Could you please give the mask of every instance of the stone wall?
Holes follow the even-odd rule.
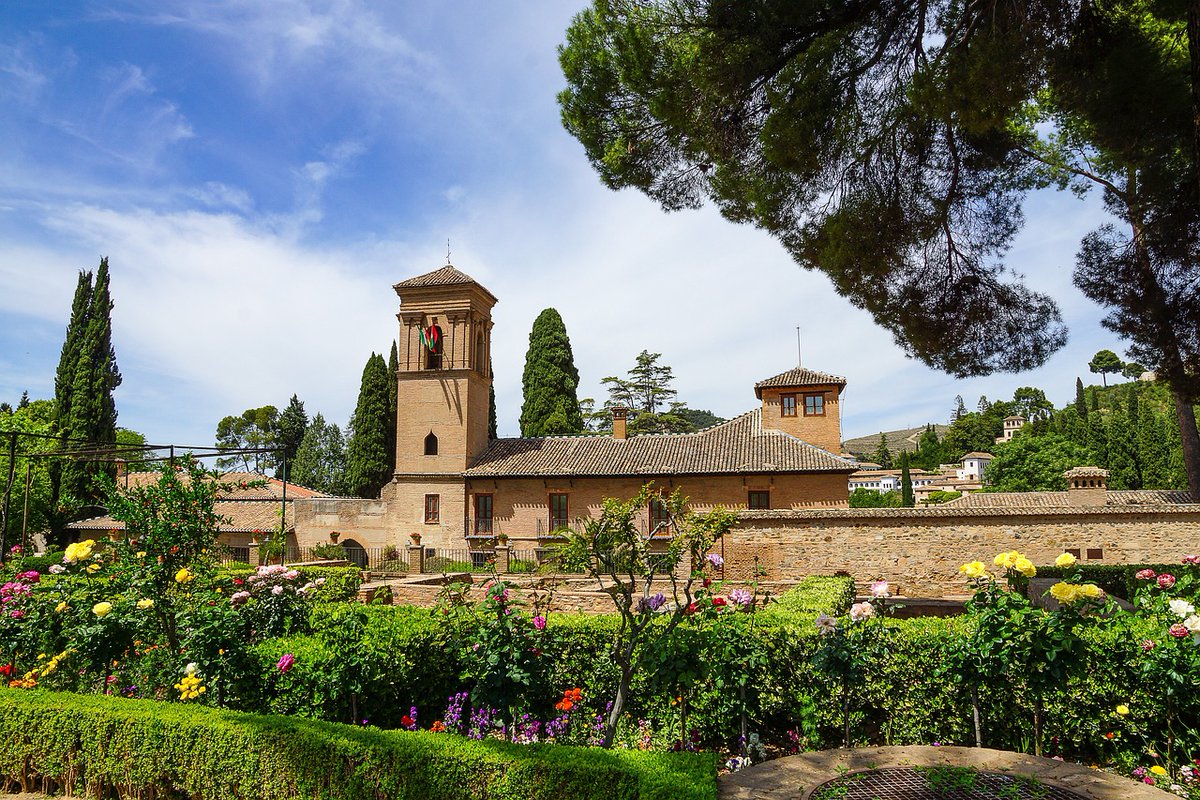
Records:
[[[965,561],[982,560],[990,566],[995,553],[1016,549],[1038,564],[1049,564],[1066,549],[1079,549],[1084,563],[1177,562],[1183,555],[1200,551],[1200,506],[1166,505],[1135,508],[1107,507],[1046,509],[875,509],[742,512],[738,524],[718,546],[726,560],[726,576],[744,580],[758,569],[763,580],[794,581],[809,575],[850,574],[861,589],[874,579],[888,579],[896,591],[911,596],[934,597],[966,593],[965,582],[957,570]]]

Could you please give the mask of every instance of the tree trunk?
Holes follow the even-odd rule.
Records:
[[[1043,733],[1042,729],[1043,723],[1043,705],[1041,696],[1035,696],[1033,712],[1034,720],[1034,755],[1042,757],[1042,739]]]
[[[1188,398],[1172,386],[1172,396],[1175,403],[1184,463],[1186,468],[1190,493],[1193,499],[1200,502],[1200,436],[1193,407]]]
[[[1189,51],[1193,129],[1192,134],[1193,158],[1192,169],[1197,191],[1197,201],[1200,202],[1200,0],[1192,0],[1188,6],[1187,21],[1188,51]]]
[[[843,747],[850,748],[850,693],[849,680],[843,682],[843,726],[844,742]]]
[[[981,716],[978,699],[978,687],[972,687],[971,694],[973,719],[976,747],[983,747],[982,727]]]
[[[632,676],[632,670],[622,665],[621,670],[621,675],[618,686],[606,724],[603,740],[601,746],[605,748],[611,748],[615,735],[615,731],[620,719],[630,688]]]

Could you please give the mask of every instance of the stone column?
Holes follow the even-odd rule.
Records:
[[[495,548],[495,569],[498,574],[504,574],[508,573],[510,569],[511,553],[511,547],[507,544],[498,544]]]
[[[417,544],[410,544],[408,547],[408,558],[409,574],[420,574],[424,573],[425,551],[423,545]]]
[[[248,561],[252,567],[257,567],[260,563],[260,544],[257,540],[253,540],[247,545],[248,551]]]

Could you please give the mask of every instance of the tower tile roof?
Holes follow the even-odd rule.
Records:
[[[844,388],[846,384],[846,378],[820,372],[802,367],[797,367],[778,375],[760,381],[755,384],[756,396],[761,397],[761,389],[766,388],[834,384]]]
[[[394,285],[394,289],[472,284],[481,285],[471,277],[448,263],[439,269],[404,280]]]

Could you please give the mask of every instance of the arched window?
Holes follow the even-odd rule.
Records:
[[[424,454],[427,456],[433,456],[438,454],[438,440],[436,436],[432,431],[425,437],[424,444]]]

